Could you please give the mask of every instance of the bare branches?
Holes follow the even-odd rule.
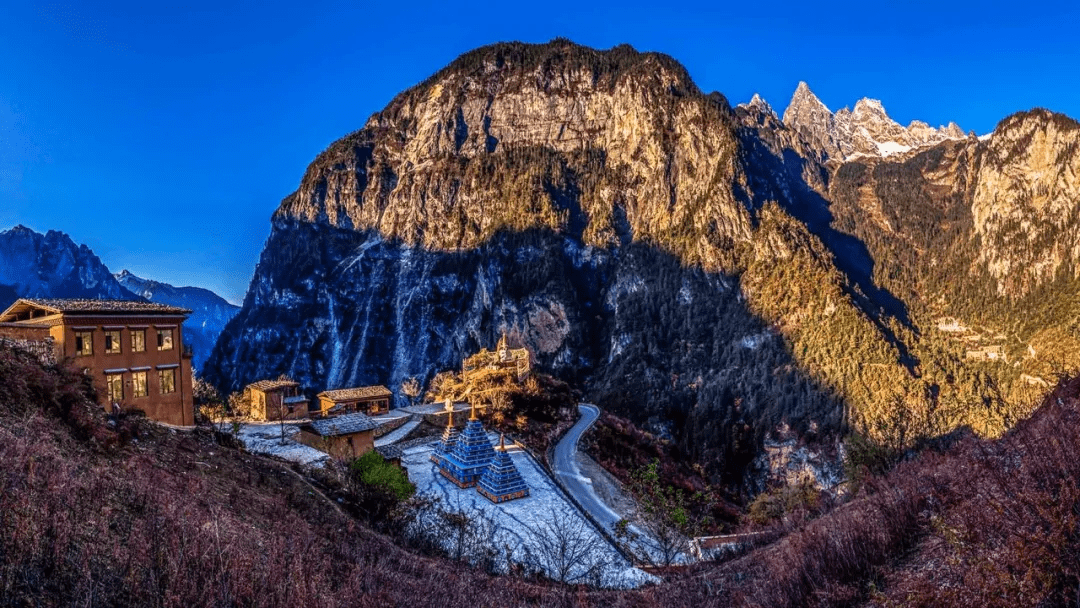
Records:
[[[569,517],[552,509],[547,517],[533,525],[522,524],[533,542],[526,544],[526,564],[535,571],[543,572],[556,581],[567,584],[585,582],[599,587],[603,576],[613,564],[610,549],[602,539],[581,516]]]

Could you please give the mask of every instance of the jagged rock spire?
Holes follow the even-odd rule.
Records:
[[[949,127],[934,128],[923,122],[915,121],[905,128],[888,116],[881,101],[864,97],[855,104],[854,109],[842,108],[834,114],[810,89],[806,82],[800,82],[783,117],[784,124],[797,133],[814,149],[818,150],[824,159],[846,159],[856,156],[888,156],[950,139],[963,139],[963,131],[951,123]]]

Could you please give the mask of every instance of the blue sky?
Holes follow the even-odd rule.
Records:
[[[502,40],[542,42],[560,35],[602,49],[626,42],[641,50],[661,51],[683,63],[702,90],[720,90],[735,104],[759,91],[780,113],[801,79],[834,111],[865,96],[881,99],[890,115],[903,124],[917,118],[935,125],[953,121],[982,135],[1012,112],[1039,106],[1080,118],[1079,54],[1076,44],[1080,11],[1075,4],[910,2],[906,3],[716,2],[700,5],[633,1],[524,3],[314,2],[193,2],[179,9],[152,2],[9,2],[0,7],[0,230],[21,223],[40,231],[59,229],[91,247],[114,272],[126,267],[139,275],[176,284],[206,286],[237,302],[243,297],[269,229],[269,218],[281,199],[296,188],[308,163],[332,141],[356,129],[400,91],[416,83],[471,48]]]

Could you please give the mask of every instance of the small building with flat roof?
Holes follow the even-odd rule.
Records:
[[[314,420],[300,427],[298,438],[301,443],[322,451],[341,461],[348,462],[374,449],[374,441],[373,432],[378,424],[364,413],[351,413],[338,416]]]
[[[391,391],[383,385],[348,388],[323,391],[317,395],[320,407],[320,413],[325,416],[341,413],[360,412],[372,415],[380,414],[389,411],[389,406],[392,395]]]
[[[248,385],[245,390],[251,405],[250,418],[258,421],[302,419],[308,417],[308,399],[299,392],[300,383],[285,379],[277,380],[262,380]]]

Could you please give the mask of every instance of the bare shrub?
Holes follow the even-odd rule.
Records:
[[[551,510],[547,517],[532,525],[522,524],[532,542],[525,543],[526,553],[525,564],[535,572],[542,572],[559,583],[587,583],[599,587],[602,578],[613,564],[608,545],[586,520],[578,516],[571,516]]]

